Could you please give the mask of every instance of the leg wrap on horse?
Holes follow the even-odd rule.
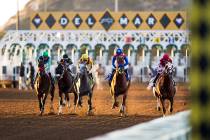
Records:
[[[112,71],[108,76],[108,81],[110,86],[111,86],[111,82],[113,78],[115,71],[115,69],[112,69]]]
[[[158,73],[155,78],[153,82],[153,86],[155,86],[157,80],[160,75],[159,73]]]
[[[112,81],[113,75],[114,77],[115,69],[112,69],[111,76],[110,74],[109,81]]]

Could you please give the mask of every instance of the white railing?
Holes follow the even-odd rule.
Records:
[[[160,118],[144,123],[137,125],[121,130],[117,130],[104,135],[88,139],[90,140],[139,140],[186,140],[190,140],[191,126],[189,122],[189,119],[191,111],[184,111],[168,117]]]

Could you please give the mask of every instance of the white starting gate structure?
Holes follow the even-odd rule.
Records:
[[[18,69],[21,62],[27,64],[31,61],[35,66],[38,57],[45,51],[47,51],[51,57],[51,63],[52,65],[51,70],[53,74],[57,61],[59,61],[64,53],[67,53],[72,60],[76,64],[82,53],[88,53],[90,57],[94,60],[95,64],[101,63],[106,68],[106,72],[111,71],[111,59],[117,47],[121,47],[127,55],[130,62],[134,69],[134,76],[138,77],[143,82],[148,80],[148,66],[150,65],[154,68],[157,64],[161,56],[166,52],[170,54],[173,60],[173,63],[176,68],[176,76],[177,80],[186,81],[187,71],[190,65],[189,60],[189,32],[185,29],[169,30],[165,29],[157,30],[159,29],[151,30],[141,30],[133,29],[129,30],[124,29],[120,30],[94,30],[90,29],[64,30],[42,30],[39,29],[35,30],[12,30],[8,31],[1,40],[0,47],[0,70],[1,80],[9,79],[13,76],[18,76]]]

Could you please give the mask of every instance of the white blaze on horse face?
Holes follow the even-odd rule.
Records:
[[[172,73],[174,68],[173,69],[173,64],[169,62],[165,65],[165,72],[169,74],[171,74]]]

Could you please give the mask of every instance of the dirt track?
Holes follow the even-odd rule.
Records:
[[[156,101],[151,92],[146,90],[144,85],[132,85],[129,90],[127,104],[127,108],[128,116],[123,118],[118,115],[118,109],[114,110],[111,110],[111,97],[108,91],[107,87],[102,90],[95,90],[93,98],[94,116],[86,116],[87,102],[85,97],[83,102],[84,108],[77,110],[77,115],[73,114],[73,106],[70,111],[65,107],[63,111],[65,113],[59,116],[57,115],[48,115],[49,109],[49,99],[47,102],[45,113],[43,117],[38,116],[38,104],[37,99],[33,91],[19,91],[16,89],[0,89],[0,139],[22,139],[20,140],[37,139],[41,140],[44,139],[83,139],[106,133],[114,130],[124,128],[143,122],[148,121],[161,116],[161,112],[156,111]],[[189,108],[189,92],[186,86],[178,86],[178,91],[175,97],[174,109],[174,113],[179,112],[185,110]],[[58,95],[56,91],[54,106],[55,110],[57,113],[58,101]]]

